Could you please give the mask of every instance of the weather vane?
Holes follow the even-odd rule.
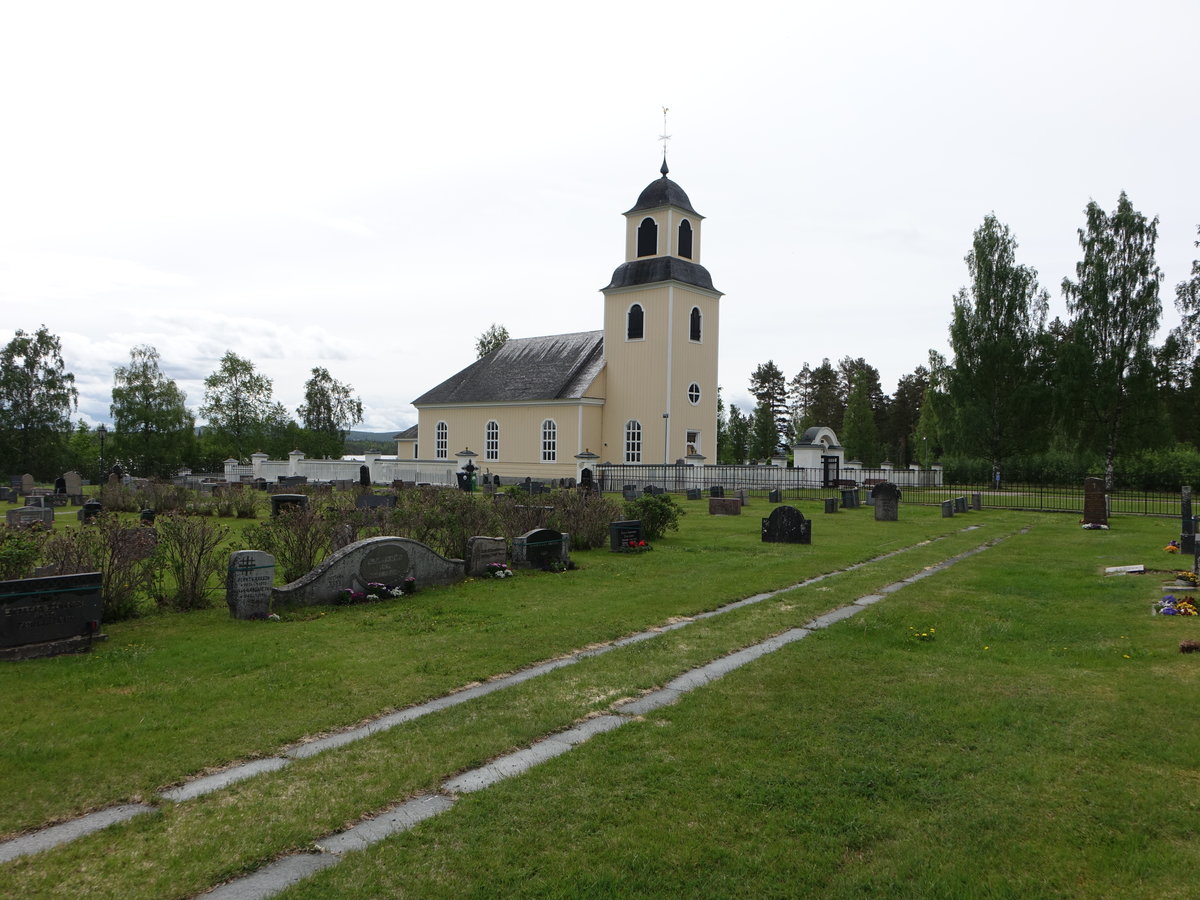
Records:
[[[669,110],[666,106],[662,107],[664,123],[663,132],[659,138],[663,143],[663,166],[662,166],[664,177],[666,174],[666,167],[667,145],[672,136],[667,133],[667,115]]]

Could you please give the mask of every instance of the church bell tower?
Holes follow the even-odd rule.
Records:
[[[717,375],[720,292],[714,288],[708,271],[700,264],[702,216],[694,210],[684,189],[669,179],[665,156],[659,177],[643,190],[634,205],[626,214],[625,262],[618,266],[605,289],[604,348],[607,391],[603,420],[603,458],[614,463],[673,463],[680,459],[716,461]]]

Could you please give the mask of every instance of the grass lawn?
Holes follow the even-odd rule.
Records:
[[[812,547],[765,545],[758,540],[759,502],[742,518],[710,518],[693,502],[681,530],[642,556],[578,553],[579,571],[464,584],[378,605],[305,611],[279,622],[231,622],[224,609],[154,617],[107,627],[112,639],[90,655],[0,666],[1,832],[11,833],[140,796],[236,759],[272,754],[288,742],[445,693],[464,684],[899,550],[905,551],[809,586],[594,658],[240,784],[0,867],[4,896],[189,897],[469,769],[687,671],[992,539],[1002,542],[867,609],[518,777],[460,799],[453,810],[358,854],[290,890],[287,896],[859,896],[1192,896],[1200,739],[1189,717],[1200,657],[1177,652],[1180,639],[1200,639],[1200,620],[1149,616],[1159,577],[1102,578],[1103,566],[1140,562],[1167,569],[1170,520],[1118,518],[1109,532],[1084,532],[1072,517],[988,511],[943,520],[935,509],[902,506],[900,523],[875,523],[868,508],[825,517],[816,510]]]

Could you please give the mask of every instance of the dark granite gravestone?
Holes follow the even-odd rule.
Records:
[[[149,508],[145,508],[140,511],[139,516],[139,520],[142,525],[147,525],[151,526],[155,523],[156,514],[154,510]]]
[[[665,488],[655,485],[647,485],[643,490],[644,494],[649,495],[660,495],[666,493]]]
[[[394,508],[397,504],[397,497],[394,495],[383,495],[364,493],[358,495],[356,499],[356,508],[363,509],[386,508]]]
[[[491,564],[502,564],[507,562],[507,547],[505,539],[501,537],[474,536],[467,539],[466,570],[468,576],[477,577],[487,574],[487,567]]]
[[[272,517],[277,517],[284,508],[291,507],[306,508],[308,504],[308,496],[304,494],[289,494],[279,493],[271,495],[271,513]]]
[[[67,494],[67,487],[65,478],[60,477],[55,480],[54,487],[54,493],[59,494]]]
[[[874,501],[874,512],[876,521],[898,521],[898,505],[902,493],[896,484],[889,482],[883,482],[874,486],[871,491],[871,495]]]
[[[581,472],[578,487],[585,492],[591,492],[595,490],[595,484],[593,471],[589,468],[584,467]]]
[[[982,492],[973,492],[971,495],[971,506],[973,510],[980,511],[982,510]]]
[[[226,598],[231,617],[245,620],[266,618],[269,614],[275,570],[275,558],[271,554],[255,550],[245,550],[231,553],[226,580]]]
[[[623,486],[622,493],[624,501],[633,501],[639,498],[639,494],[636,485],[627,484]]]
[[[49,507],[33,507],[27,506],[6,511],[6,526],[13,528],[31,527],[37,525],[52,529],[54,525],[54,510]]]
[[[1084,500],[1083,525],[1102,526],[1107,527],[1108,520],[1107,503],[1104,479],[1096,477],[1087,477],[1084,482]]]
[[[723,498],[725,495],[723,486],[711,486],[710,489],[709,494],[711,498]]]
[[[0,659],[35,658],[89,650],[93,639],[105,637],[99,633],[103,609],[101,593],[102,575],[98,572],[0,582]]]
[[[0,501],[6,501],[12,503],[16,503],[19,495],[15,489],[8,487],[0,487]]]
[[[778,488],[774,488],[769,491],[768,498],[768,502],[777,504],[782,502],[782,491]]]
[[[770,516],[762,519],[761,533],[763,542],[811,544],[811,520],[806,519],[800,511],[790,506],[780,506],[773,510]]]
[[[968,512],[968,503],[966,495],[960,496],[954,498],[954,504],[955,512],[964,514]]]
[[[709,515],[741,515],[742,505],[740,499],[733,497],[729,498],[719,497],[709,497]]]
[[[841,506],[848,509],[859,508],[859,496],[857,488],[844,488],[840,491],[841,497]]]
[[[824,498],[823,502],[824,504],[824,513],[836,513],[839,508],[839,502],[838,498]]]
[[[702,491],[698,488],[689,488],[686,493],[686,500],[700,500],[702,497]]]
[[[532,568],[549,569],[557,565],[569,565],[569,535],[552,529],[540,528],[531,531],[514,539],[513,552],[513,565],[517,568]]]
[[[95,520],[103,511],[103,504],[98,500],[92,499],[85,502],[77,513],[77,517],[78,521],[85,523]]]
[[[346,546],[327,557],[312,571],[290,584],[272,590],[274,602],[304,605],[330,603],[345,589],[361,591],[372,581],[396,587],[401,587],[407,577],[415,577],[417,585],[452,584],[465,578],[465,562],[460,559],[446,559],[423,543],[405,538],[382,536],[362,540]]]
[[[642,522],[638,520],[612,521],[609,526],[610,552],[622,552],[630,549],[630,541],[635,545],[644,539]]]
[[[366,465],[359,466],[359,485],[363,487],[371,487],[371,476],[370,467]]]
[[[948,518],[953,517],[955,512],[954,507],[954,502],[951,500],[941,501],[940,508],[941,506],[941,514],[943,518]]]

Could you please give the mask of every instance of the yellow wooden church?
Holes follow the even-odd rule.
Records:
[[[396,436],[398,457],[452,463],[467,449],[482,472],[537,480],[577,476],[584,464],[694,462],[716,457],[719,314],[720,297],[701,261],[703,219],[680,186],[669,178],[665,158],[658,178],[649,184],[626,213],[624,259],[605,288],[602,330],[513,339],[415,399],[419,424]]]

